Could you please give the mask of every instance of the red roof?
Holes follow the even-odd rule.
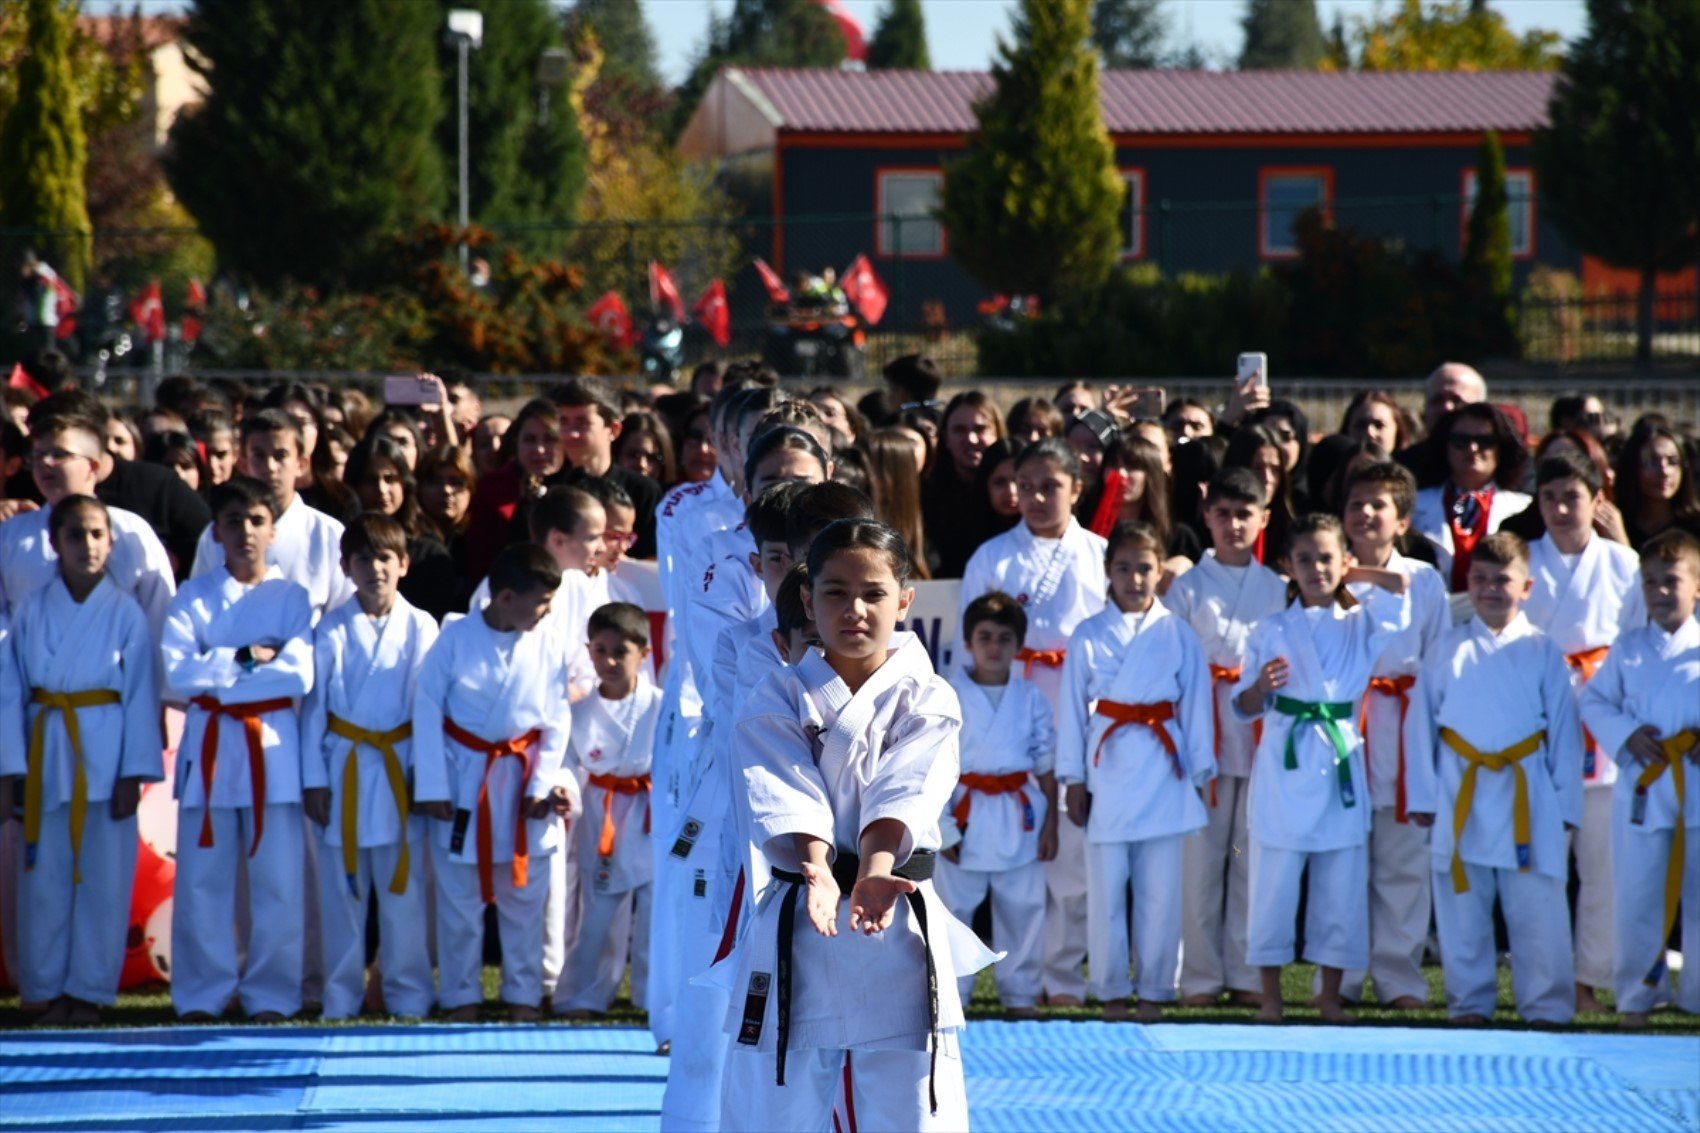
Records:
[[[1329,73],[1264,71],[1220,72],[1154,70],[1103,72],[1102,106],[1110,134],[1311,133],[1361,134],[1501,131],[1526,132],[1546,123],[1546,104],[1556,76],[1550,73],[1492,72]],[[992,86],[987,72],[940,72],[740,69],[737,77],[769,104],[768,122],[780,130],[809,132],[964,133],[976,128],[971,105]]]

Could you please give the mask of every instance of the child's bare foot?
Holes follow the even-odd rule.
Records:
[[[1461,1028],[1479,1028],[1486,1026],[1487,1020],[1483,1015],[1475,1013],[1467,1013],[1450,1017],[1448,1021],[1450,1026]]]
[[[1316,1004],[1322,1022],[1334,1024],[1347,1024],[1355,1021],[1355,1017],[1346,1011],[1344,1004],[1340,999],[1332,997],[1318,997]]]
[[[1620,1028],[1626,1030],[1641,1030],[1647,1028],[1649,1020],[1648,1014],[1644,1012],[1627,1012],[1622,1014],[1619,1023]]]
[[[593,1013],[587,1009],[572,1009],[561,1012],[559,1017],[568,1021],[588,1021],[593,1017]]]
[[[1142,1023],[1152,1023],[1159,1022],[1162,1018],[1162,1005],[1154,1001],[1140,1000],[1133,1014],[1135,1020]]]
[[[204,1011],[191,1011],[180,1016],[179,1021],[186,1024],[197,1025],[209,1024],[217,1021],[212,1013]]]
[[[273,1024],[283,1022],[285,1018],[282,1013],[275,1011],[262,1011],[252,1014],[248,1017],[250,1022],[258,1024]]]
[[[1106,1022],[1126,1022],[1129,1016],[1128,1004],[1125,998],[1119,998],[1106,1001],[1103,1005],[1103,1017]]]
[[[445,1019],[450,1023],[461,1024],[475,1023],[479,1020],[480,1009],[478,1004],[467,1004],[449,1011]]]
[[[509,1004],[508,1009],[508,1017],[510,1022],[519,1023],[526,1023],[537,1022],[541,1017],[538,1007],[524,1004]]]
[[[1426,1001],[1414,996],[1399,996],[1385,1006],[1393,1009],[1403,1011],[1412,1011],[1426,1009],[1428,1005]]]
[[[1071,995],[1049,995],[1046,999],[1046,1005],[1053,1007],[1062,1007],[1075,1008],[1083,1005],[1083,1001],[1080,997]]]
[[[61,996],[53,1001],[34,1021],[34,1025],[45,1027],[56,1027],[63,1026],[69,1021],[72,1004],[69,997]]]
[[[1597,999],[1594,989],[1581,984],[1576,984],[1576,1004],[1575,1009],[1577,1014],[1602,1013],[1607,1010]]]
[[[75,998],[69,998],[69,1011],[67,1022],[74,1026],[91,1026],[98,1025],[101,1021],[101,1010],[98,1004]]]
[[[1269,1003],[1261,1005],[1252,1020],[1261,1023],[1281,1023],[1283,1019],[1283,1005],[1278,1001],[1273,1001]]]
[[[1005,1019],[1011,1021],[1029,1020],[1038,1018],[1037,1008],[1031,1005],[1013,1006],[1005,1008]]]
[[[1263,999],[1259,993],[1242,990],[1235,990],[1230,993],[1230,1002],[1237,1006],[1257,1008],[1262,1007]]]
[[[1182,997],[1179,1002],[1182,1006],[1196,1008],[1216,1006],[1220,999],[1220,994],[1198,993]]]

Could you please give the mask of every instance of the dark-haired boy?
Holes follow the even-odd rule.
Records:
[[[546,482],[583,488],[587,479],[604,478],[624,490],[633,503],[637,517],[636,538],[631,550],[632,557],[648,559],[656,556],[656,506],[661,497],[661,487],[651,478],[631,471],[614,462],[612,449],[623,428],[623,418],[617,406],[600,382],[577,378],[549,391],[548,396],[559,407],[563,445],[568,464]]]
[[[501,997],[515,1020],[536,1020],[542,995],[542,965],[547,859],[561,847],[556,813],[579,811],[577,780],[561,773],[572,715],[563,674],[563,646],[545,624],[562,572],[548,552],[533,544],[513,544],[498,554],[487,579],[492,598],[482,609],[445,627],[421,667],[415,693],[413,728],[416,806],[434,820],[438,1002],[456,1023],[475,1021],[482,999],[481,976],[484,906],[496,905],[503,947]]]
[[[315,684],[303,707],[303,781],[305,814],[322,829],[326,851],[319,859],[317,895],[325,963],[324,1018],[352,1018],[362,1006],[368,900],[375,897],[378,911],[378,956],[385,1007],[393,1014],[418,1018],[429,1012],[433,997],[429,953],[421,944],[426,931],[424,821],[411,813],[412,723],[415,683],[424,658],[439,634],[436,622],[397,591],[409,568],[406,532],[393,518],[367,512],[352,519],[341,537],[341,568],[356,590],[353,598],[332,610],[316,625],[314,651]]]
[[[234,994],[249,1017],[268,1021],[299,1012],[302,986],[305,830],[301,810],[301,753],[296,707],[312,686],[312,607],[307,591],[267,562],[277,519],[275,496],[267,485],[239,476],[213,489],[211,535],[220,551],[219,564],[188,580],[170,605],[161,646],[167,694],[189,702],[174,776],[180,807],[173,914],[172,1003],[184,1019],[216,1019]],[[246,856],[248,906],[238,909],[239,856]],[[247,923],[246,964],[239,964],[238,927]]]
[[[1042,982],[1045,876],[1042,864],[1057,852],[1057,787],[1054,773],[1056,734],[1051,707],[1039,690],[1011,669],[1026,637],[1027,617],[1021,605],[1008,595],[995,590],[970,602],[963,613],[962,640],[971,662],[950,678],[963,710],[960,781],[941,823],[946,843],[935,884],[944,903],[965,924],[989,894],[992,903],[993,945],[1008,954],[994,971],[1000,1001],[1012,1017],[1033,1017]],[[965,999],[972,993],[973,976],[962,976],[959,990]]]
[[[1286,584],[1278,574],[1255,561],[1255,547],[1270,518],[1262,483],[1248,469],[1236,468],[1219,471],[1206,488],[1202,514],[1214,544],[1195,567],[1176,579],[1162,601],[1197,632],[1211,670],[1218,774],[1207,796],[1207,827],[1183,839],[1183,941],[1179,993],[1183,1004],[1195,1006],[1216,1003],[1225,988],[1242,1002],[1257,1003],[1261,977],[1245,960],[1249,902],[1247,801],[1252,759],[1260,729],[1239,719],[1228,704],[1240,675],[1247,640],[1255,623],[1286,608]]]
[[[1530,622],[1545,633],[1565,656],[1578,697],[1620,635],[1646,624],[1637,556],[1630,548],[1599,535],[1593,527],[1603,500],[1603,479],[1594,463],[1571,450],[1548,456],[1536,468],[1536,496],[1547,533],[1528,546],[1532,590],[1524,610]],[[1575,960],[1578,1012],[1603,1011],[1594,991],[1613,982],[1611,801],[1619,767],[1585,732],[1583,818],[1572,847],[1578,883],[1575,918]]]

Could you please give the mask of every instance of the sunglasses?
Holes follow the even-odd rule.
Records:
[[[1453,433],[1448,438],[1448,442],[1451,448],[1461,451],[1480,449],[1485,450],[1494,448],[1497,442],[1495,436],[1491,434],[1473,434]]]

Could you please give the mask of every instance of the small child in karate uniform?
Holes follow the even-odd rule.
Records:
[[[1575,1012],[1565,837],[1582,820],[1581,727],[1563,653],[1521,612],[1531,588],[1526,545],[1511,532],[1495,532],[1477,544],[1466,578],[1474,617],[1450,629],[1424,661],[1405,726],[1408,756],[1436,766],[1438,804],[1432,844],[1433,894],[1449,1014],[1456,1025],[1478,1025],[1492,1018],[1497,1003],[1496,946],[1493,910],[1497,895],[1510,937],[1513,987],[1518,1013],[1530,1022],[1569,1023]]]
[[[1347,1022],[1340,993],[1343,970],[1367,967],[1369,926],[1367,842],[1372,810],[1356,723],[1358,707],[1381,651],[1410,623],[1404,573],[1354,565],[1340,520],[1316,513],[1293,524],[1288,560],[1294,603],[1254,628],[1233,708],[1243,718],[1264,717],[1264,727],[1253,768],[1248,815],[1251,845],[1247,960],[1261,969],[1262,1001],[1258,1019],[1273,1022],[1282,1019],[1280,968],[1292,960],[1301,875],[1309,872],[1304,958],[1321,966],[1320,1015],[1325,1022]],[[1360,604],[1345,587],[1354,581],[1376,586]]]
[[[951,913],[966,923],[989,894],[992,902],[992,938],[1007,957],[994,969],[999,998],[1011,1018],[1033,1018],[1042,975],[1045,880],[1043,864],[1055,855],[1057,842],[1057,785],[1053,770],[1056,741],[1050,704],[1035,687],[1010,669],[1025,638],[1027,620],[1022,607],[1006,594],[994,591],[970,602],[963,615],[962,642],[973,662],[950,679],[962,709],[961,776],[941,824],[948,846],[942,853],[934,886]],[[959,990],[964,1002],[972,995],[973,977],[964,975]]]
[[[1183,837],[1206,826],[1202,792],[1214,777],[1211,677],[1196,633],[1155,598],[1164,569],[1165,549],[1155,530],[1143,524],[1122,522],[1109,533],[1106,555],[1111,604],[1075,629],[1066,663],[1057,759],[1058,778],[1065,784],[1069,820],[1085,830],[1091,987],[1110,1021],[1127,1018],[1127,996],[1137,993],[1139,1020],[1155,1021],[1176,995],[1182,926]],[[1131,883],[1138,980],[1129,981],[1127,892]]]
[[[429,1012],[433,998],[430,956],[423,943],[429,928],[426,910],[425,820],[412,812],[412,720],[416,680],[425,657],[438,635],[436,620],[401,596],[397,588],[409,569],[405,531],[394,519],[368,512],[352,519],[341,535],[341,566],[356,594],[322,618],[315,630],[315,685],[303,706],[304,810],[323,831],[325,851],[319,858],[319,900],[325,959],[324,1018],[356,1016],[363,1003],[368,899],[375,894],[378,911],[378,967],[386,1010],[395,1015],[420,1018]]]
[[[555,1011],[582,1018],[608,1009],[630,958],[632,1003],[643,1003],[648,964],[652,863],[650,844],[650,768],[660,710],[660,690],[640,676],[650,654],[647,616],[635,605],[613,602],[592,612],[588,621],[588,650],[600,681],[596,692],[576,703],[568,752],[588,780],[585,796],[586,819],[579,824],[576,841],[581,873],[579,929],[554,999]]]
[[[1612,810],[1615,935],[1615,1002],[1625,1028],[1641,1028],[1666,987],[1665,951],[1680,900],[1684,964],[1674,997],[1679,1010],[1700,1015],[1700,623],[1694,614],[1700,591],[1700,540],[1671,529],[1650,540],[1641,551],[1642,596],[1651,623],[1619,636],[1607,659],[1581,693],[1581,716],[1602,751],[1620,763]]]
[[[300,1011],[304,956],[305,848],[298,704],[312,687],[314,610],[306,588],[287,579],[268,559],[279,514],[275,496],[265,484],[236,476],[211,493],[212,533],[221,564],[188,580],[170,604],[161,649],[167,693],[189,702],[174,780],[180,805],[172,927],[174,1007],[185,1020],[209,1021],[221,1015],[233,994],[255,1021],[275,1021]],[[238,909],[238,855],[246,856],[248,906]],[[239,964],[238,925],[247,923],[246,964]]]
[[[48,527],[59,578],[23,599],[0,649],[0,819],[9,820],[20,787],[25,805],[18,985],[22,1001],[50,1004],[36,1022],[47,1026],[98,1023],[101,1005],[114,1004],[125,952],[125,936],[137,846],[136,813],[142,784],[164,778],[154,644],[142,606],[105,576],[115,537],[107,507],[90,495],[70,495],[55,502]]]

